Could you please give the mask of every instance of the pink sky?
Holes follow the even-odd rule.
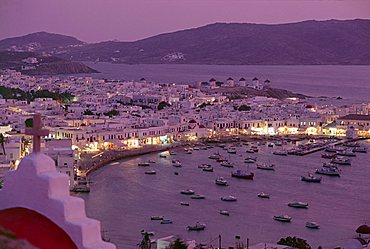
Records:
[[[301,21],[304,20],[353,19],[357,18],[370,19],[370,0],[273,0],[269,1],[261,0],[169,0],[41,0],[0,0],[0,39],[17,36],[39,31],[44,31],[74,36],[86,42],[93,42],[117,39],[123,41],[131,41],[162,33],[200,26],[216,22],[242,22],[265,23],[271,24]]]

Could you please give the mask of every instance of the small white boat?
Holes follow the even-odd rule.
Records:
[[[351,160],[347,158],[339,157],[335,158],[334,158],[330,161],[333,163],[341,165],[351,165]]]
[[[160,154],[159,157],[161,158],[165,158],[168,157],[164,154]]]
[[[151,216],[151,220],[163,220],[164,218],[164,216]]]
[[[154,170],[147,170],[149,171],[145,171],[145,174],[151,175],[155,175],[156,173],[156,171]]]
[[[176,152],[172,151],[170,151],[169,154],[172,155],[176,155]]]
[[[324,168],[317,169],[315,173],[318,174],[330,176],[335,176],[340,177],[340,174],[338,169],[333,168],[329,168],[323,167]]]
[[[337,154],[341,156],[352,157],[356,157],[356,154],[351,150],[340,150],[342,151],[337,151]]]
[[[318,223],[314,222],[307,222],[305,226],[308,228],[313,229],[319,229],[319,227],[320,227]]]
[[[193,150],[199,151],[201,149],[198,147],[194,147]]]
[[[221,197],[222,202],[223,201],[232,202],[237,201],[237,198],[231,195],[229,196]]]
[[[200,231],[205,229],[206,227],[206,225],[202,223],[197,222],[195,225],[191,226],[187,226],[187,229],[190,231]]]
[[[186,189],[188,190],[183,190],[179,193],[186,195],[194,195],[195,193],[196,192],[190,189]]]
[[[225,210],[220,210],[220,214],[222,215],[229,216],[230,215],[229,211]]]
[[[178,160],[174,160],[172,165],[175,167],[182,167],[182,165],[180,161]]]
[[[209,165],[210,166],[203,167],[202,170],[206,172],[213,172],[213,167]]]
[[[257,168],[262,170],[266,170],[273,171],[275,170],[274,166],[275,168],[274,164],[257,164]]]
[[[255,150],[251,149],[247,149],[246,152],[246,153],[250,153],[251,154],[255,153]]]
[[[203,169],[204,168],[211,167],[211,165],[209,164],[202,164],[197,166],[199,167],[197,168]]]
[[[262,192],[257,195],[257,196],[261,198],[269,199],[270,197],[270,195],[266,193]]]
[[[308,208],[308,203],[302,202],[292,202],[288,204],[289,207],[300,208]]]
[[[367,153],[368,151],[366,147],[356,147],[351,151],[355,152],[360,153]]]
[[[230,168],[234,167],[234,165],[227,161],[224,161],[220,163],[221,166]]]
[[[222,177],[218,177],[215,181],[216,185],[224,186],[228,186],[228,182]]]
[[[149,164],[150,162],[152,164],[157,162],[153,160],[152,160],[148,160]]]
[[[286,215],[281,215],[277,216],[274,216],[273,219],[277,221],[284,222],[291,222],[291,218],[292,219],[290,216]]]
[[[196,195],[192,195],[191,198],[194,199],[205,199],[205,196],[200,194],[194,194]]]
[[[191,205],[187,202],[180,202],[180,205],[185,206],[189,206]]]

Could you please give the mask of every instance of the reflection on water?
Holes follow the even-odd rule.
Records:
[[[177,149],[177,155],[159,158],[158,154],[151,154],[125,160],[115,165],[111,164],[91,174],[91,192],[87,195],[80,194],[86,201],[88,215],[101,221],[107,237],[120,248],[135,248],[142,238],[140,233],[142,229],[155,232],[155,238],[176,234],[186,238],[216,245],[218,234],[222,235],[224,246],[233,244],[236,234],[243,239],[250,238],[250,244],[262,242],[276,242],[282,237],[293,235],[305,238],[314,247],[320,245],[326,248],[344,244],[349,239],[355,235],[355,230],[358,225],[370,222],[369,211],[370,204],[369,185],[370,158],[368,154],[358,153],[356,158],[352,159],[352,166],[342,166],[341,178],[323,176],[322,184],[311,184],[300,181],[300,176],[312,172],[326,160],[320,157],[320,152],[302,157],[273,155],[274,148],[260,145],[260,151],[252,156],[258,156],[258,162],[270,162],[276,165],[276,171],[257,170],[254,164],[248,166],[243,161],[249,154],[245,153],[246,146],[237,147],[238,154],[232,155],[220,148],[195,151],[191,155],[185,154],[182,149]],[[230,176],[231,169],[220,166],[216,161],[206,158],[214,152],[219,152],[242,169],[252,170],[256,175],[253,181],[235,179]],[[207,197],[203,200],[195,200],[180,194],[180,191],[189,188]],[[188,232],[185,227],[198,221],[208,225],[204,232]],[[149,220],[152,215],[161,215],[173,220],[173,224],[162,225],[157,221]],[[309,209],[296,209],[286,206],[291,201],[303,201],[309,203]],[[292,223],[284,224],[273,220],[273,215],[287,214],[292,217]],[[208,163],[214,166],[214,172],[204,172],[196,166],[202,163]],[[321,226],[319,230],[311,230],[304,227],[307,221],[317,221]],[[217,186],[214,182],[218,176],[222,176],[230,183],[228,187]],[[239,199],[235,202],[221,202],[220,197],[234,194]],[[149,167],[137,167],[138,162],[146,162],[151,159],[157,162]],[[171,161],[174,157],[182,162],[182,168],[173,167]],[[270,193],[270,199],[263,199],[256,197],[259,192]],[[156,169],[157,175],[147,175],[143,173],[150,169]],[[230,211],[230,216],[219,215],[221,209]],[[190,206],[180,206],[181,201],[189,202]],[[370,142],[360,142],[368,147]],[[173,174],[177,171],[178,175]]]

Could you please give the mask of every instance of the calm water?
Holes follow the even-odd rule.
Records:
[[[257,77],[262,80],[271,79],[273,87],[285,89],[313,96],[339,96],[347,98],[356,99],[370,100],[370,66],[259,66],[215,65],[134,65],[86,62],[87,65],[96,69],[102,73],[93,75],[98,78],[133,80],[138,80],[143,77],[150,81],[170,83],[184,83],[188,84],[200,81],[207,81],[213,77],[224,82],[228,77],[232,77],[236,80],[243,77],[250,81],[253,77]]]
[[[181,148],[177,150],[177,155],[161,158],[155,153],[125,160],[107,166],[91,174],[91,192],[87,195],[81,195],[86,201],[88,215],[101,221],[107,237],[120,248],[136,248],[141,239],[140,229],[156,232],[156,238],[177,234],[185,238],[207,243],[213,241],[216,246],[218,234],[222,235],[224,246],[233,244],[235,235],[240,235],[243,239],[250,238],[250,244],[262,242],[276,242],[282,237],[293,235],[305,238],[314,247],[321,245],[326,248],[342,245],[355,234],[355,229],[362,223],[370,224],[369,206],[370,208],[369,179],[370,155],[358,153],[352,161],[352,166],[341,166],[342,174],[340,178],[324,176],[321,184],[311,184],[300,181],[300,176],[318,167],[326,160],[320,157],[320,152],[302,157],[292,156],[285,157],[271,154],[274,149],[260,145],[260,151],[256,154],[259,162],[273,162],[276,166],[275,172],[259,170],[252,163],[249,167],[255,174],[255,180],[251,181],[231,178],[230,169],[220,166],[216,161],[206,158],[212,153],[219,152],[243,169],[248,167],[243,162],[246,147],[237,147],[238,153],[230,156],[226,151],[218,148],[196,151],[191,155],[185,154]],[[192,188],[197,193],[206,195],[206,200],[193,200],[188,196],[181,195],[180,190]],[[186,231],[186,226],[194,224],[197,220],[207,224],[206,231],[196,232]],[[173,220],[174,224],[162,225],[149,219],[153,215],[162,215]],[[273,221],[272,216],[286,213],[292,217],[292,222],[288,224]],[[310,203],[308,209],[296,209],[286,206],[290,201],[302,201]],[[215,185],[214,181],[218,176],[222,176],[229,181],[230,186],[222,187]],[[204,172],[196,166],[202,163],[211,163],[214,167],[214,172]],[[304,227],[307,221],[317,221],[322,227],[318,230],[311,230]],[[233,203],[223,202],[219,198],[228,195],[235,195],[239,200]],[[138,162],[146,162],[151,159],[157,163],[147,167],[137,167]],[[181,160],[183,168],[174,168],[170,162],[175,158]],[[259,199],[256,194],[263,191],[271,194],[271,199]],[[158,175],[145,175],[144,172],[149,169],[155,169]],[[230,216],[223,216],[218,213],[222,209],[230,210]],[[188,201],[191,206],[180,206],[181,201]],[[370,147],[370,142],[362,142],[365,146]],[[176,170],[180,175],[173,175]]]

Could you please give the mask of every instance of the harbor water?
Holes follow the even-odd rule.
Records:
[[[328,160],[321,158],[321,151],[304,156],[285,156],[273,155],[272,152],[282,147],[273,148],[260,144],[258,153],[250,154],[246,153],[247,145],[242,145],[237,148],[237,154],[228,154],[226,150],[216,147],[206,150],[194,150],[192,154],[186,154],[182,148],[176,148],[176,155],[167,154],[167,158],[159,158],[159,152],[122,160],[108,165],[90,174],[91,190],[90,194],[77,194],[86,200],[87,215],[101,221],[104,236],[116,244],[118,249],[129,248],[137,248],[142,238],[141,229],[155,232],[154,239],[172,235],[178,235],[185,239],[194,239],[199,242],[217,245],[217,236],[221,234],[224,247],[235,245],[235,236],[240,236],[242,241],[249,239],[251,245],[262,242],[276,243],[281,237],[296,236],[306,239],[311,246],[316,247],[331,248],[344,245],[346,241],[356,236],[355,229],[362,224],[370,224],[369,210],[370,206],[369,184],[370,160],[369,154],[359,153],[353,158],[351,166],[340,166],[342,176],[336,177],[323,176],[321,184],[301,182],[300,177],[321,167],[322,163]],[[256,164],[246,164],[243,159],[248,156],[257,157],[257,162],[275,163],[275,171],[267,171],[256,169]],[[231,178],[230,172],[236,169],[248,170],[255,173],[254,181]],[[207,157],[217,152],[237,166],[233,169],[223,167],[217,162]],[[207,197],[203,200],[195,200],[179,192],[188,188]],[[186,226],[194,224],[198,221],[208,225],[203,232],[186,231]],[[286,205],[293,201],[300,201],[309,203],[308,209],[296,209]],[[283,223],[273,220],[273,216],[286,214],[292,217],[292,223]],[[162,224],[158,221],[151,221],[150,216],[162,215],[167,219],[173,220],[173,224]],[[215,185],[215,179],[220,176],[224,177],[230,183],[227,187]],[[305,222],[314,221],[320,223],[320,229],[316,230],[305,228]],[[211,164],[214,168],[214,172],[205,172],[197,167],[203,163]],[[237,197],[237,202],[223,202],[219,198],[230,195]],[[256,197],[261,191],[270,194],[270,199],[263,199]],[[157,161],[148,167],[141,167],[137,165],[149,160]],[[178,158],[182,164],[181,168],[173,167],[171,161]],[[153,168],[158,174],[149,176],[144,172]],[[219,215],[219,210],[229,210],[230,216]],[[363,146],[370,147],[370,140],[360,142]],[[182,206],[179,202],[189,202],[191,206]]]

